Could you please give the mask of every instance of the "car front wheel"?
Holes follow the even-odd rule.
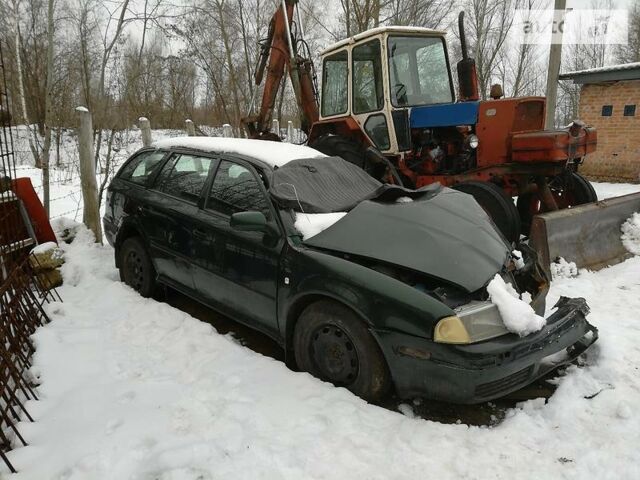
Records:
[[[303,311],[299,318],[294,331],[294,346],[296,362],[299,368],[310,373],[316,377],[332,383],[337,386],[343,386],[367,401],[375,402],[381,399],[389,390],[391,383],[390,375],[386,361],[378,345],[364,324],[351,310],[333,301],[324,300],[312,304]]]
[[[120,263],[119,270],[121,280],[139,293],[142,297],[151,297],[154,293],[156,289],[155,272],[153,265],[144,245],[140,238],[136,237],[132,237],[124,241],[120,250]]]

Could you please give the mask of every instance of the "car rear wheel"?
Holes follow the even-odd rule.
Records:
[[[390,388],[391,380],[387,364],[381,350],[364,324],[351,310],[333,301],[323,300],[310,305],[301,313],[295,328],[293,341],[296,361],[299,368],[310,373],[316,377],[332,383],[337,386],[344,386],[360,397],[371,402],[379,401]]]
[[[132,237],[125,240],[120,249],[120,258],[119,267],[120,277],[122,281],[135,290],[143,297],[150,297],[156,292],[156,276],[154,268],[150,258],[142,241],[139,237]]]
[[[468,181],[453,186],[453,188],[462,192],[472,195],[474,198],[490,217],[501,232],[509,242],[518,242],[521,230],[520,216],[512,198],[507,195],[502,188],[495,184],[490,182],[474,181]]]

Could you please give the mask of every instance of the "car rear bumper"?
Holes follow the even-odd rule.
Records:
[[[471,345],[453,345],[439,344],[425,339],[388,331],[373,331],[388,361],[397,392],[402,398],[425,397],[459,403],[478,403],[500,397],[523,387],[561,365],[571,362],[598,339],[597,329],[585,320],[589,310],[584,298],[569,299],[564,297],[557,304],[557,311],[548,317],[547,324],[541,331],[522,338],[512,334]]]
[[[109,244],[113,247],[115,246],[115,237],[117,232],[117,228],[111,220],[104,216],[102,220],[103,224],[103,231],[106,238]]]

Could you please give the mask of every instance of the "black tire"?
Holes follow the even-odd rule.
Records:
[[[325,134],[312,141],[309,146],[329,156],[337,156],[361,168],[365,169],[365,151],[360,144],[350,139],[340,135],[330,134]]]
[[[576,172],[572,172],[571,176],[573,181],[574,194],[576,198],[576,205],[597,202],[598,200],[597,194],[595,190],[590,181],[580,174]]]
[[[120,258],[119,267],[120,277],[122,281],[135,290],[142,296],[147,298],[153,296],[156,291],[157,286],[156,281],[156,273],[150,258],[142,241],[139,237],[130,237],[124,241],[120,249]]]
[[[598,200],[596,192],[590,182],[583,176],[576,172],[569,172],[564,175],[560,175],[549,181],[549,185],[560,209],[569,208],[583,204],[596,202]],[[533,216],[539,213],[543,213],[547,210],[539,198],[536,192],[519,195],[517,203],[517,207],[521,220],[523,233],[528,236]]]
[[[295,328],[293,341],[296,362],[299,368],[310,373],[316,377],[332,383],[337,386],[344,386],[360,397],[370,402],[379,401],[388,391],[391,385],[391,378],[386,361],[378,345],[362,321],[348,308],[334,301],[322,300],[309,305],[301,314]]]
[[[509,242],[518,242],[521,230],[520,216],[512,198],[507,195],[502,188],[491,182],[473,181],[468,181],[453,186],[453,188],[462,192],[472,195],[478,203],[490,217],[501,232]]]

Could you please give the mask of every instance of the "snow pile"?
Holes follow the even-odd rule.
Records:
[[[307,374],[289,371],[284,364],[250,350],[170,305],[142,298],[118,280],[111,247],[93,244],[87,230],[81,229],[72,245],[62,244],[68,262],[62,267],[65,283],[59,290],[65,302],[46,306],[52,321],[34,334],[35,350],[33,373],[39,377],[38,402],[29,401],[26,406],[36,422],[22,422],[19,427],[30,446],[18,447],[7,455],[21,473],[12,477],[0,461],[0,477],[19,480],[74,479],[109,480],[194,479],[394,479],[427,477],[442,480],[469,478],[575,479],[580,478],[637,480],[639,471],[640,415],[634,405],[640,404],[639,345],[640,285],[637,280],[640,256],[600,272],[589,272],[553,283],[547,305],[553,305],[560,296],[585,296],[592,310],[589,318],[600,330],[600,341],[588,351],[583,367],[571,366],[557,381],[559,387],[546,404],[543,399],[527,401],[506,412],[505,420],[492,427],[447,425],[412,417],[408,407],[400,407],[405,415],[370,405],[345,390],[317,380]]]
[[[491,302],[497,306],[506,328],[511,332],[517,334],[522,337],[540,330],[545,326],[546,322],[544,318],[536,314],[532,308],[526,301],[522,300],[512,285],[506,283],[499,274],[496,274],[487,287]],[[530,300],[530,295],[526,298]]]
[[[295,228],[302,236],[304,241],[305,240],[318,234],[331,226],[348,213],[346,212],[324,213],[309,214],[296,212]]]
[[[625,248],[631,253],[635,255],[640,255],[640,213],[636,212],[623,224],[621,228],[622,234],[621,239]]]
[[[35,247],[31,250],[31,253],[37,255],[46,253],[57,248],[59,246],[54,242],[47,242],[40,244]]]
[[[561,278],[570,278],[574,277],[578,275],[578,269],[575,262],[570,262],[566,261],[563,257],[560,257],[550,264],[550,269],[552,276],[553,280]]]

